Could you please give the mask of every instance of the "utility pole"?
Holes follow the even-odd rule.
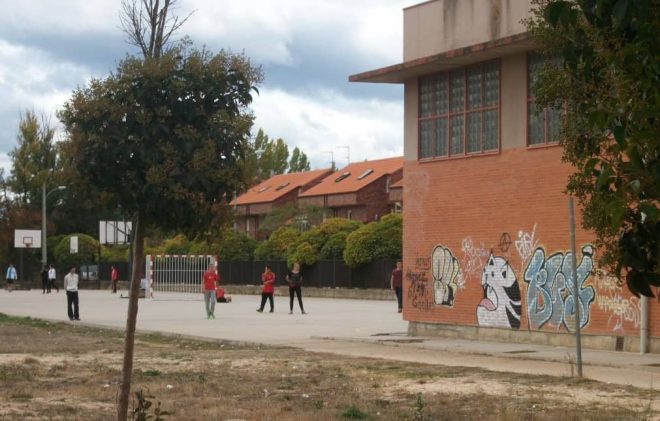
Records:
[[[582,377],[582,364],[581,341],[580,311],[579,290],[577,278],[577,264],[576,249],[575,230],[574,213],[573,198],[569,196],[569,211],[570,233],[570,239],[572,255],[571,263],[572,265],[573,293],[574,297],[575,315],[576,348],[577,364],[577,369],[578,377]]]

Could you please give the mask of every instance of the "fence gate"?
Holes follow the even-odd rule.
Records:
[[[147,278],[145,288],[145,295],[154,299],[154,294],[161,292],[199,294],[201,290],[202,277],[210,264],[217,266],[217,257],[210,255],[147,255],[145,260]]]

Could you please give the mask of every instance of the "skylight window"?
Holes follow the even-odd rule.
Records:
[[[264,192],[270,188],[271,186],[269,185],[267,186],[266,186],[258,190],[258,193],[260,193]]]
[[[278,191],[290,185],[290,182],[285,182],[281,184],[275,189]]]
[[[345,172],[335,179],[335,182],[340,182],[350,176],[352,174],[349,172]]]
[[[366,177],[372,173],[373,171],[373,169],[367,169],[365,172],[360,175],[357,179],[360,180]]]

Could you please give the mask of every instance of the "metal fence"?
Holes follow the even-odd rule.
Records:
[[[311,266],[303,267],[302,272],[305,286],[318,287],[345,288],[363,288],[385,289],[390,287],[390,275],[396,264],[396,260],[381,260],[353,269],[347,266],[343,261],[329,260],[322,260]],[[265,264],[270,264],[276,276],[276,285],[286,285],[285,276],[288,270],[286,262],[282,261],[269,262],[259,261],[219,261],[219,271],[221,283],[227,285],[260,285]]]

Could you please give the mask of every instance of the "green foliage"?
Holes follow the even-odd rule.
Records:
[[[129,249],[130,249],[128,245],[114,245],[110,246],[101,246],[101,261],[106,262],[128,262],[129,253]]]
[[[290,227],[283,226],[273,232],[269,238],[258,245],[254,252],[255,260],[287,260],[287,251],[300,235],[298,231]]]
[[[344,218],[329,218],[319,225],[319,229],[324,233],[328,235],[332,235],[336,233],[343,232],[348,233],[352,232],[358,228],[363,225],[361,221],[352,220]]]
[[[79,233],[65,236],[62,238],[55,248],[54,255],[56,263],[61,266],[70,266],[97,262],[98,258],[99,242],[90,236]],[[70,239],[73,235],[78,237],[78,253],[72,254],[70,252]]]
[[[300,212],[293,204],[287,204],[287,205],[275,207],[266,215],[259,225],[259,232],[264,233],[270,233],[281,227],[289,224],[295,216],[297,216]]]
[[[260,73],[253,68],[245,56],[222,52],[214,55],[205,50],[174,48],[156,59],[128,57],[120,62],[115,73],[104,79],[94,79],[85,87],[76,90],[59,115],[67,131],[67,166],[79,169],[79,178],[109,194],[126,213],[134,215],[145,224],[176,230],[209,230],[221,205],[218,199],[224,194],[230,195],[240,185],[236,160],[242,156],[241,143],[248,135],[250,117],[247,108],[252,100],[253,83],[260,79]]]
[[[297,262],[304,266],[308,266],[312,265],[318,261],[319,254],[316,248],[308,242],[302,242],[294,248],[293,252],[289,253],[287,259],[287,263],[289,267],[293,267],[293,264]]]
[[[56,166],[57,157],[54,142],[55,129],[51,127],[48,120],[42,116],[41,124],[33,111],[28,111],[21,118],[19,125],[19,133],[17,137],[18,144],[9,154],[12,161],[11,175],[7,181],[8,186],[15,195],[19,204],[26,206],[41,206],[42,198],[42,184],[47,182],[47,188],[51,188],[49,181]]]
[[[380,221],[376,222],[372,222],[359,228],[350,234],[347,238],[343,256],[347,265],[354,267],[366,264],[378,259],[395,258],[400,258],[402,251],[402,220],[400,214],[390,214],[382,217]]]
[[[343,253],[346,246],[346,240],[349,234],[345,232],[337,232],[329,237],[323,246],[320,251],[320,259],[329,260],[338,260],[343,258]]]
[[[241,232],[235,232],[232,230],[228,229],[222,232],[218,250],[218,256],[220,261],[248,261],[253,259],[254,253],[257,246],[257,241],[249,237],[245,234]]]
[[[218,246],[207,241],[197,239],[190,242],[189,241],[188,254],[195,255],[211,255],[216,254]]]
[[[298,147],[295,147],[291,154],[291,158],[288,165],[288,173],[299,172],[310,171],[310,165],[307,157],[305,153],[301,151]]]
[[[609,0],[585,1],[536,0],[537,8],[527,25],[549,56],[559,56],[564,65],[546,67],[533,87],[539,106],[561,105],[564,111],[562,135],[565,160],[575,166],[576,171],[569,179],[568,191],[577,197],[583,210],[583,226],[596,233],[601,266],[620,277],[625,274],[628,287],[633,294],[652,296],[651,286],[660,287],[660,138],[660,44],[657,37],[660,32],[660,6],[649,0]]]
[[[171,254],[175,255],[188,254],[190,249],[190,243],[186,236],[182,234],[177,234],[177,235],[164,241],[161,247],[164,254]]]

